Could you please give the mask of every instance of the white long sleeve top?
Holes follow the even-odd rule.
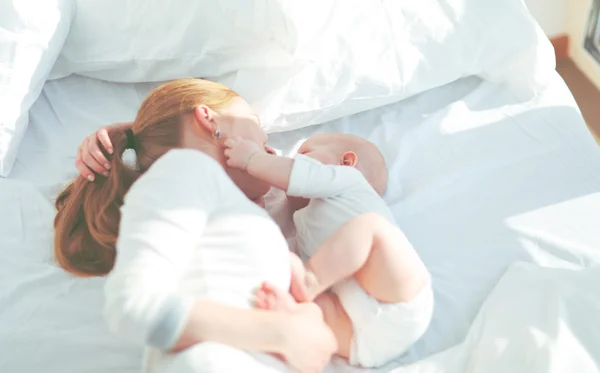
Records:
[[[254,289],[264,280],[287,290],[290,280],[290,265],[287,244],[278,227],[265,211],[246,198],[215,160],[199,151],[189,150],[172,150],[162,157],[135,183],[127,194],[122,209],[116,263],[105,284],[105,314],[110,327],[115,332],[133,341],[163,350],[171,348],[181,335],[193,302],[198,299],[207,299],[249,309]]]

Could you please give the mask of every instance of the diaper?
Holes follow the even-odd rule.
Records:
[[[381,303],[370,297],[353,278],[336,285],[332,290],[337,294],[341,304],[349,316],[353,325],[353,335],[349,360],[349,364],[370,368],[379,367],[399,357],[424,334],[430,323],[433,311],[434,302],[431,281],[427,282],[417,296],[409,302],[393,303]]]
[[[262,353],[252,353],[236,349],[222,344],[210,342],[204,342],[193,346],[179,353],[173,354],[164,353],[154,349],[147,349],[144,360],[143,373],[236,373],[240,372],[273,373],[291,373],[290,368],[278,359]]]

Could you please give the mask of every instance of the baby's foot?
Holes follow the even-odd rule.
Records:
[[[290,287],[290,292],[298,302],[312,302],[320,293],[320,287],[317,279],[314,273],[309,271],[305,271],[302,276],[292,277],[292,281]]]
[[[296,301],[301,303],[306,302],[312,302],[320,292],[320,287],[317,279],[314,273],[307,269],[304,264],[298,256],[292,253],[291,258],[291,275],[290,292]]]
[[[267,310],[286,312],[295,312],[298,306],[296,302],[290,294],[266,282],[264,282],[258,290],[256,294],[256,299],[255,303],[257,308]]]

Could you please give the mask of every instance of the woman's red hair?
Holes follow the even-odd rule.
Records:
[[[122,158],[127,142],[124,130],[111,130],[109,135],[114,148],[113,154],[104,153],[112,165],[108,178],[98,174],[93,183],[80,176],[68,185],[59,195],[56,200],[57,213],[54,222],[55,233],[54,252],[58,264],[65,270],[75,275],[83,277],[106,275],[113,268],[116,256],[116,243],[119,233],[120,211],[125,194],[140,175],[169,150],[180,147],[183,131],[181,116],[192,112],[199,105],[205,105],[215,110],[224,106],[238,94],[221,84],[199,79],[183,79],[170,82],[155,89],[142,103],[132,127],[135,137],[136,169],[126,166]]]

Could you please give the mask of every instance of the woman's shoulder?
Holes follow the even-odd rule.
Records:
[[[213,158],[200,151],[191,149],[174,149],[169,151],[162,156],[148,169],[144,175],[155,176],[164,176],[172,178],[174,180],[197,179],[207,181],[222,177],[228,177],[221,165]]]
[[[158,159],[154,163],[134,184],[130,192],[137,191],[153,192],[158,193],[167,192],[170,194],[181,194],[186,195],[190,193],[196,194],[202,190],[207,191],[213,190],[217,193],[224,184],[232,183],[220,164],[211,157],[199,151],[190,149],[175,149],[169,151]]]
[[[220,171],[224,173],[223,167],[213,158],[206,154],[198,150],[190,149],[173,149],[170,150],[153,163],[150,169],[154,169],[158,168],[175,172],[195,171],[196,173]]]

